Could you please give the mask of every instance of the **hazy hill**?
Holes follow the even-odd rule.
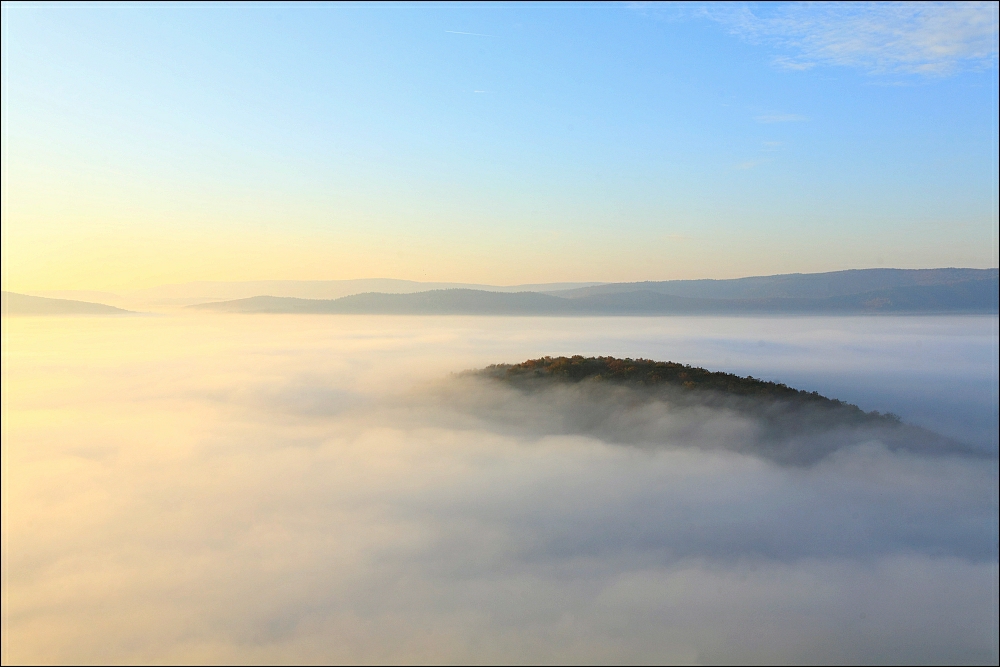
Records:
[[[131,314],[131,312],[112,306],[96,303],[63,299],[56,299],[32,296],[2,291],[2,312],[3,316],[14,315],[119,315]]]
[[[195,304],[248,298],[263,295],[304,299],[334,299],[357,294],[374,292],[394,294],[412,293],[438,289],[472,289],[497,292],[518,292],[523,291],[544,292],[561,291],[602,284],[597,282],[567,282],[498,286],[458,283],[429,282],[389,279],[355,279],[351,280],[323,280],[201,281],[163,285],[120,294],[90,290],[48,290],[31,293],[36,296],[85,301],[136,309],[181,307]]]
[[[725,314],[753,314],[952,313],[998,313],[998,281],[995,271],[993,277],[945,284],[911,285],[869,291],[843,296],[734,299],[684,297],[648,290],[583,295],[571,298],[535,292],[506,293],[465,289],[436,290],[407,294],[365,293],[336,299],[322,300],[267,296],[194,305],[189,307],[211,311],[237,313],[305,313],[445,315],[614,315]]]
[[[995,277],[986,279],[965,281],[948,284],[916,285],[888,288],[841,296],[821,297],[780,297],[737,299],[717,299],[684,297],[652,291],[634,291],[580,296],[572,299],[578,310],[600,314],[737,314],[742,313],[809,314],[896,313],[997,313],[1000,281]]]
[[[600,284],[593,282],[531,284],[512,286],[498,286],[458,283],[428,282],[388,279],[359,279],[355,280],[328,280],[306,281],[284,280],[231,282],[212,282],[206,281],[160,286],[137,291],[128,295],[128,299],[137,303],[185,305],[209,301],[232,300],[265,295],[306,299],[334,299],[357,294],[375,292],[391,294],[403,294],[442,289],[471,289],[504,292],[532,291],[539,292],[565,290]]]
[[[507,293],[465,289],[448,289],[405,294],[364,293],[331,300],[321,300],[266,296],[222,302],[193,305],[188,308],[236,313],[298,313],[363,314],[501,314],[514,315],[537,314],[572,314],[573,301],[536,292]]]
[[[918,286],[946,285],[964,281],[996,279],[998,270],[964,269],[929,269],[923,270],[871,269],[815,274],[791,274],[723,280],[689,280],[622,283],[549,283],[506,286],[383,279],[295,281],[291,280],[244,281],[240,282],[206,281],[164,285],[122,294],[77,290],[55,290],[31,293],[36,296],[100,303],[135,310],[237,300],[267,295],[300,299],[327,300],[368,293],[407,294],[439,290],[461,289],[498,293],[533,292],[573,299],[611,295],[636,294],[610,302],[598,299],[580,303],[577,308],[582,311],[609,308],[620,311],[644,310],[635,304],[652,299],[642,294],[650,292],[690,299],[711,299],[714,303],[699,305],[695,302],[678,301],[669,306],[666,301],[655,307],[664,312],[713,312],[744,308],[759,309],[763,306],[761,299],[812,299],[851,296],[880,290]],[[717,303],[719,299],[734,301],[752,300],[756,303],[739,306]],[[780,311],[793,304],[770,305]]]
[[[570,298],[641,291],[649,291],[691,298],[728,299],[821,298],[851,295],[887,289],[916,286],[946,285],[971,280],[997,280],[998,269],[941,268],[937,269],[867,269],[808,274],[788,274],[721,280],[685,280],[612,283],[551,292],[556,295]]]

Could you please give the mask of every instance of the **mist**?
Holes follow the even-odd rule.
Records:
[[[282,662],[996,663],[997,657],[997,317],[685,318],[518,318],[196,315],[142,318],[22,318],[3,321],[3,662]],[[461,371],[562,353],[670,360],[774,380],[903,417],[904,431],[808,424],[790,435],[753,412],[721,400],[691,401],[618,387],[557,387],[526,393]]]

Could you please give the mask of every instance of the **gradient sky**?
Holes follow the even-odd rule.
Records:
[[[4,3],[2,19],[2,280],[4,289],[130,289],[191,280],[394,278],[502,283],[578,280],[614,281],[714,277],[872,267],[997,266],[998,209],[997,3],[854,5],[266,5],[47,5]]]

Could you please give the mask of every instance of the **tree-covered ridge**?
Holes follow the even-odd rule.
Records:
[[[488,376],[516,383],[544,380],[573,383],[586,380],[637,384],[647,386],[671,386],[688,390],[708,390],[725,394],[782,401],[790,403],[807,404],[853,413],[855,417],[861,417],[898,422],[900,418],[892,413],[882,414],[876,411],[866,413],[856,406],[812,392],[796,389],[783,384],[721,372],[716,372],[684,364],[643,359],[604,357],[586,357],[575,355],[571,357],[544,357],[515,364],[498,364],[487,367],[482,372]]]

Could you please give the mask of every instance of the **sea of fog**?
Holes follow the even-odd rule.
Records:
[[[998,317],[604,318],[175,315],[142,317],[4,318],[2,337],[2,656],[4,664],[162,662],[996,663],[998,656]],[[902,417],[974,448],[979,454],[928,455],[887,449],[875,434],[809,464],[790,465],[709,445],[738,435],[743,425],[723,414],[707,414],[700,430],[661,410],[656,416],[663,442],[652,448],[628,445],[627,424],[584,435],[545,419],[546,402],[519,403],[488,384],[457,379],[451,373],[495,363],[571,354],[627,356],[674,361],[773,380]]]

